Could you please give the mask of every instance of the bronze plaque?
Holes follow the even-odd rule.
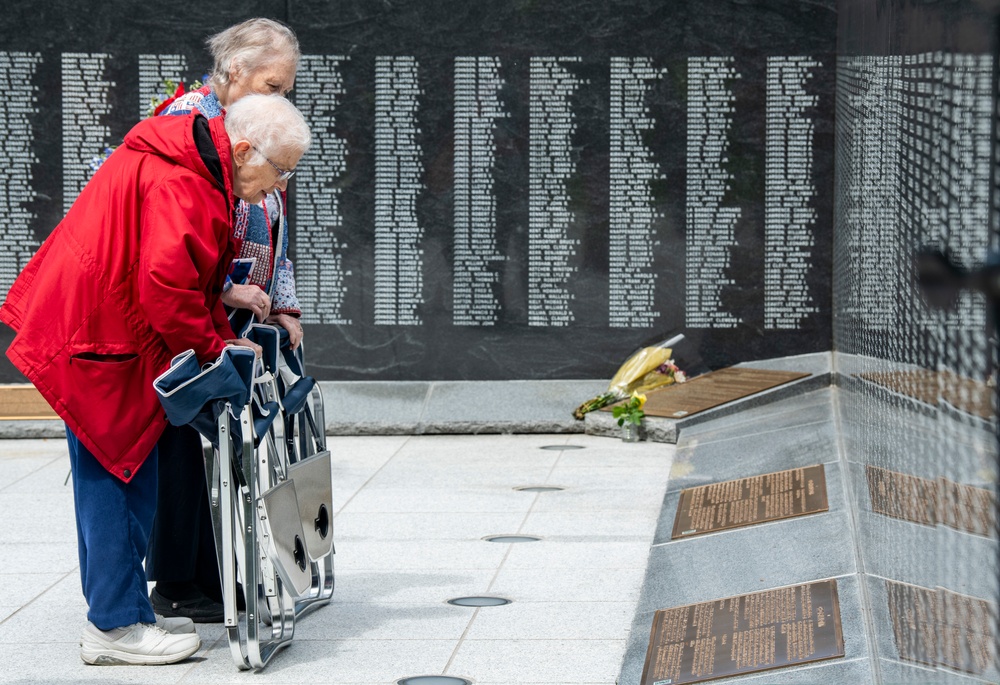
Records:
[[[695,487],[682,490],[673,528],[672,540],[712,532],[825,511],[829,510],[824,465],[811,466]]]
[[[658,611],[654,615],[641,685],[675,685],[699,682],[845,656],[836,580],[826,580]]]
[[[990,490],[960,483],[941,477],[939,481],[938,514],[939,522],[954,529],[985,537],[992,537],[995,525],[995,494]]]
[[[961,376],[953,372],[945,370],[914,369],[902,371],[868,372],[856,374],[859,378],[932,406],[936,406],[943,400],[962,412],[986,419],[992,418],[994,414],[992,403],[993,390],[984,382]]]
[[[866,465],[866,474],[872,510],[881,514],[915,523],[933,526],[937,519],[938,497],[938,487],[935,480],[917,477],[873,466]]]
[[[647,401],[643,409],[648,416],[678,419],[788,383],[811,375],[807,373],[731,367],[700,375],[685,382],[661,387],[647,393]],[[611,411],[613,407],[604,407],[604,411]]]
[[[886,580],[888,600],[893,630],[900,659],[931,665],[935,664],[937,651],[935,631],[936,625],[936,592],[931,589]]]
[[[938,587],[938,631],[940,646],[938,652],[939,662],[946,667],[975,674],[984,674],[994,662],[994,621],[990,603],[985,600],[965,595]]]
[[[954,592],[943,588],[933,589],[887,580],[888,601],[895,641],[900,659],[935,666],[941,666],[973,674],[983,674],[994,663],[994,636],[992,612],[988,601]]]
[[[915,523],[932,526],[939,524],[984,537],[993,535],[995,516],[995,497],[991,490],[960,483],[941,477],[934,479],[923,478],[867,465],[866,473],[872,510],[877,513]]]

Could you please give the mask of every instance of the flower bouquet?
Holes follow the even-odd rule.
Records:
[[[683,335],[678,335],[657,344],[639,349],[624,362],[612,379],[606,392],[585,402],[575,409],[573,413],[574,418],[582,420],[585,414],[629,397],[633,392],[644,393],[656,388],[674,383],[685,382],[686,376],[671,359],[672,346],[683,339]]]

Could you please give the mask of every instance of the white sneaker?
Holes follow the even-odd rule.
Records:
[[[183,617],[166,617],[156,614],[155,616],[156,620],[155,625],[159,628],[171,634],[178,634],[195,633],[195,628],[194,623],[191,619]],[[82,639],[80,645],[82,648]]]
[[[159,628],[171,634],[182,634],[195,633],[195,626],[192,619],[184,617],[166,617],[156,614],[155,616],[156,620],[155,625]]]
[[[200,637],[195,633],[171,634],[153,624],[139,623],[106,631],[102,631],[89,622],[83,633],[81,641],[81,657],[87,664],[108,665],[130,664],[137,665],[152,665],[169,664],[181,661],[194,654],[201,646]]]

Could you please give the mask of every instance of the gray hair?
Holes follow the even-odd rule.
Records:
[[[254,18],[233,26],[208,38],[206,43],[214,61],[213,69],[208,82],[217,89],[229,83],[232,69],[242,74],[250,74],[278,59],[292,61],[297,68],[301,54],[298,41],[293,31],[280,22],[264,18]]]
[[[225,128],[232,144],[245,139],[258,149],[248,163],[258,165],[265,163],[264,156],[271,157],[282,150],[301,155],[307,151],[311,142],[311,134],[305,118],[293,104],[282,96],[253,94],[242,97],[230,106],[225,116]]]

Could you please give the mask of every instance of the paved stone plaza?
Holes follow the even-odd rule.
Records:
[[[195,657],[178,665],[158,667],[93,667],[81,662],[78,643],[87,611],[80,588],[72,503],[65,439],[0,440],[0,642],[6,655],[0,683],[236,683],[387,684],[408,676],[445,674],[465,677],[478,685],[524,683],[614,683],[621,669],[674,452],[673,446],[577,435],[539,435],[336,437],[329,439],[334,456],[336,585],[332,603],[298,622],[293,643],[259,673],[240,672],[235,667],[220,625],[197,627],[205,645]],[[503,596],[512,604],[477,609],[449,605],[446,600],[469,595]],[[538,543],[492,544],[483,537],[516,533],[539,536]],[[553,484],[566,489],[552,492],[522,492],[515,487]]]

